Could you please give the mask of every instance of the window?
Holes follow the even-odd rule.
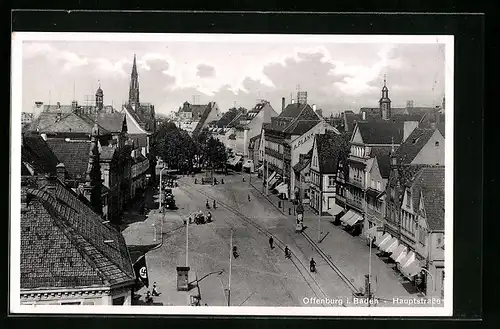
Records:
[[[381,186],[381,182],[379,181],[377,181],[377,189],[378,191],[382,191]]]
[[[73,302],[61,302],[61,305],[81,305],[81,302],[80,301],[77,301]]]
[[[329,176],[328,179],[328,185],[330,186],[334,186],[335,184],[335,176]]]
[[[440,146],[439,145],[439,141],[436,141],[435,144],[436,147]]]
[[[411,207],[411,192],[409,191],[407,191],[407,201],[406,205],[409,210]]]

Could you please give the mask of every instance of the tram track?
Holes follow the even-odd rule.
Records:
[[[238,219],[248,225],[252,226],[259,233],[267,237],[272,236],[277,247],[284,252],[286,244],[273,234],[237,209],[211,194],[196,187],[189,183],[183,182],[183,183],[204,196],[215,200],[222,207],[235,214]],[[290,260],[311,290],[315,295],[319,299],[328,297],[312,274],[310,272],[308,268],[302,263],[297,255],[291,250],[291,255]],[[179,186],[183,191],[183,192],[189,195],[194,195],[188,191],[181,185]],[[224,221],[231,226],[225,219]]]

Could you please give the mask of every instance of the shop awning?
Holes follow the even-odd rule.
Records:
[[[384,249],[388,247],[393,240],[393,238],[391,235],[390,238],[385,240],[382,242],[381,242],[379,246],[378,246],[380,250],[384,251]]]
[[[283,184],[277,189],[279,193],[281,193],[285,194],[285,197],[288,198],[288,186],[287,184]]]
[[[401,260],[400,259],[400,263],[401,267],[405,267],[409,264],[416,260],[415,252],[411,251],[406,255],[406,257]]]
[[[256,170],[260,171],[264,169],[264,165],[262,165]]]
[[[266,181],[266,183],[273,179],[276,174],[276,172],[272,172],[272,173],[268,178]]]
[[[283,181],[282,182],[276,185],[275,189],[278,190],[279,190],[280,187],[285,184]]]
[[[275,183],[280,179],[281,179],[281,176],[278,174],[274,176],[269,182],[269,187],[272,188]]]
[[[361,215],[355,212],[354,211],[354,216],[353,216],[348,220],[346,224],[350,226],[354,226],[355,224],[363,219]]]
[[[241,156],[237,156],[235,157],[231,160],[230,165],[234,166],[241,160]]]
[[[328,210],[328,214],[329,212],[332,216],[336,216],[337,215],[344,210],[343,208],[336,204],[333,204],[332,208]]]
[[[379,247],[380,245],[386,241],[390,240],[392,238],[390,234],[389,233],[385,233],[382,237],[379,238],[374,242],[375,246]]]
[[[410,279],[417,274],[422,270],[422,266],[421,268],[419,261],[415,260],[412,262],[411,262],[406,266],[401,268],[401,272],[408,278]]]
[[[390,258],[397,262],[401,259],[406,256],[407,252],[406,254],[407,248],[402,244],[400,244],[397,248],[396,247],[390,256]]]
[[[397,238],[392,238],[385,246],[382,250],[388,253],[390,253],[394,251],[397,247],[399,243]]]
[[[347,213],[342,216],[340,220],[341,222],[346,224],[348,220],[352,218],[355,214],[354,211],[350,210]]]

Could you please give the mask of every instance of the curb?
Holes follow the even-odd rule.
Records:
[[[274,203],[271,199],[258,189],[254,184],[250,183],[249,183],[251,186],[265,198],[277,209],[283,214],[283,215],[288,216],[284,211],[275,204]]]

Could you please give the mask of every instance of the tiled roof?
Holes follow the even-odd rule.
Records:
[[[396,144],[400,144],[403,138],[404,126],[402,122],[358,122],[357,126],[360,132],[364,143],[367,144],[390,144],[393,142]]]
[[[318,155],[318,161],[320,172],[323,174],[332,174],[337,173],[338,160],[341,155],[341,144],[347,141],[343,141],[343,136],[332,133],[325,133],[316,135],[316,144]]]
[[[301,120],[297,120],[289,126],[283,130],[285,131],[283,132],[289,133],[293,135],[301,135],[305,133],[317,125],[320,121],[318,120],[311,120],[305,121]]]
[[[63,114],[48,112],[42,112],[32,125],[32,130],[36,130],[42,133],[79,133],[90,134],[95,123],[96,120],[84,114],[70,113],[63,113]],[[100,135],[109,134],[108,130],[99,125]]]
[[[35,173],[47,173],[56,174],[56,165],[60,162],[57,157],[39,134],[32,132],[25,132],[22,137],[21,158],[23,163],[27,162],[31,167],[35,169]],[[28,174],[29,172],[24,171],[24,174]]]
[[[427,143],[434,133],[436,131],[433,129],[415,128],[405,141],[399,146],[394,155],[396,157],[399,164],[410,164],[413,160]]]
[[[134,109],[131,104],[127,104],[124,108],[134,119],[139,125],[143,129],[149,132],[153,132],[155,128],[155,120],[154,107],[149,104],[141,104]]]
[[[51,180],[50,185],[55,187],[50,193],[48,189],[49,183],[44,179],[32,180],[30,186],[22,186],[22,194],[26,195],[27,206],[21,214],[21,260],[20,264],[21,274],[21,289],[26,290],[62,288],[76,288],[93,286],[100,287],[126,283],[134,284],[135,278],[129,254],[123,237],[119,231],[112,227],[102,223],[102,218],[81,201],[76,194],[57,180]],[[113,241],[105,243],[106,239]]]
[[[423,164],[416,165],[397,165],[397,177],[394,173],[391,165],[391,171],[388,182],[388,186],[395,187],[398,183],[402,187],[410,186],[414,182],[415,177],[422,168],[429,167],[435,167],[435,166]]]
[[[309,107],[309,108],[311,107],[307,104],[296,103],[292,104],[289,104],[278,116],[278,117],[285,118],[295,118],[301,113],[304,108]],[[312,107],[311,110],[312,112]]]
[[[63,105],[57,106],[59,105],[43,105],[43,112],[65,113],[70,113],[74,110],[73,109],[72,105]]]
[[[444,230],[445,197],[445,192],[444,188],[445,180],[445,172],[444,167],[428,167],[421,169],[415,179],[412,196],[413,196],[413,203],[417,210],[418,209],[420,192],[422,193],[427,222],[431,230]]]
[[[197,125],[193,131],[193,135],[195,135],[199,133],[202,129],[205,124],[205,123],[208,118],[208,117],[213,109],[215,104],[212,102],[210,102],[206,107],[203,112],[202,111],[201,117]]]
[[[388,179],[390,174],[390,163],[391,147],[373,147],[371,148],[370,157],[372,157],[377,158],[377,162],[381,176],[385,179]]]
[[[134,148],[139,149],[140,149],[143,147],[147,147],[147,135],[143,134],[129,134],[128,136],[130,140],[132,140],[134,144]]]
[[[68,142],[64,140],[56,139],[48,139],[47,143],[60,162],[64,164],[67,172],[71,178],[78,180],[85,179],[88,162],[91,143],[86,141],[74,141]]]
[[[122,132],[124,122],[125,118],[125,114],[124,113],[120,113],[116,112],[118,113],[99,113],[96,117],[98,125],[102,127],[108,131],[112,133],[118,133]]]

